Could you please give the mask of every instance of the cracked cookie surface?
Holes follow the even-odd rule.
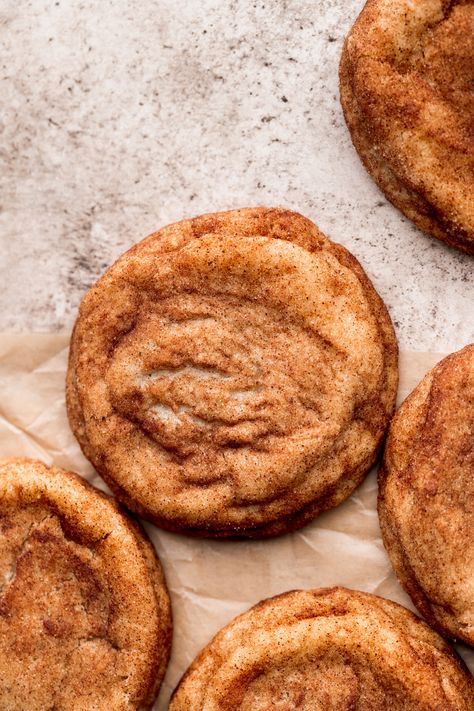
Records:
[[[74,474],[27,459],[9,459],[0,461],[0,706],[4,710],[55,711],[101,709],[109,711],[131,711],[151,707],[167,664],[171,638],[170,606],[164,578],[153,548],[139,527],[121,512],[113,500],[96,490]]]
[[[85,453],[115,493],[128,507],[161,526],[201,536],[267,536],[294,529],[349,496],[372,465],[393,407],[397,381],[397,346],[388,313],[357,261],[345,249],[327,240],[309,220],[286,210],[257,208],[207,215],[168,226],[136,245],[113,265],[84,298],[72,337],[67,386],[68,411],[71,425]]]
[[[470,0],[368,0],[346,40],[341,60],[340,75],[341,102],[354,145],[368,171],[391,202],[424,231],[463,251],[474,255],[474,2]]]
[[[223,628],[195,659],[177,687],[171,700],[170,711],[305,711],[439,711],[470,711],[474,703],[474,682],[467,669],[448,644],[412,613],[399,605],[375,596],[341,588],[293,591],[261,602]]]
[[[430,623],[443,634],[474,645],[474,546],[472,540],[474,519],[474,349],[473,344],[447,357],[431,370],[397,411],[390,428],[382,467],[379,474],[379,517],[385,545],[400,581],[412,598],[414,603]]]

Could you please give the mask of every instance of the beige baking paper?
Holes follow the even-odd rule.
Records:
[[[364,483],[350,499],[338,508],[323,515],[299,532],[264,542],[235,542],[194,540],[162,531],[149,524],[145,525],[164,566],[172,599],[174,618],[174,637],[171,663],[155,711],[165,711],[171,692],[183,672],[201,647],[229,620],[262,599],[290,589],[341,585],[378,594],[413,608],[396,580],[381,541],[376,510],[376,476],[373,470]],[[33,457],[76,471],[100,488],[107,489],[83,456],[68,426],[64,401],[64,381],[67,358],[68,335],[0,335],[0,455]],[[443,354],[406,352],[401,354],[399,401],[404,398]],[[474,651],[458,646],[460,652],[474,673]]]

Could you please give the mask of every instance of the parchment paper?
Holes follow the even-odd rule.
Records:
[[[195,540],[164,532],[149,524],[145,525],[164,567],[172,599],[174,619],[174,634],[172,658],[155,711],[165,711],[172,690],[195,655],[223,625],[261,599],[292,589],[339,585],[379,594],[414,609],[397,582],[381,541],[376,510],[377,485],[375,469],[351,498],[338,508],[323,515],[300,531],[277,539],[260,542],[218,542]],[[83,456],[69,428],[65,411],[64,383],[69,335],[0,335],[0,456],[29,456],[78,472],[99,488],[108,490]],[[442,358],[442,353],[401,353],[399,402],[413,389],[427,370]],[[474,673],[474,651],[459,644],[458,649]]]

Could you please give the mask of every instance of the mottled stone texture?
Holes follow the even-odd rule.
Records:
[[[283,205],[303,212],[333,239],[346,245],[361,261],[389,306],[403,348],[452,350],[474,339],[472,304],[474,289],[474,261],[424,236],[390,206],[362,168],[344,124],[338,98],[338,62],[343,39],[363,3],[351,0],[277,0],[262,2],[218,0],[55,0],[4,1],[0,4],[2,117],[0,126],[1,202],[0,329],[50,331],[70,328],[83,293],[113,259],[134,242],[164,224],[204,212],[250,205]]]

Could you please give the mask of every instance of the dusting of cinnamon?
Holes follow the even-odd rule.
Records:
[[[367,711],[389,709],[396,711],[423,711],[432,710],[471,711],[474,703],[474,681],[465,666],[446,642],[409,611],[399,605],[376,596],[340,588],[294,591],[264,601],[234,620],[217,634],[192,663],[172,696],[169,711],[316,711]]]
[[[171,627],[169,600],[162,572],[153,549],[142,530],[120,511],[113,501],[73,474],[26,459],[0,460],[0,708],[35,711],[91,710],[130,711],[151,707],[165,670],[169,654]]]
[[[85,453],[116,494],[129,507],[162,527],[207,536],[268,536],[294,529],[345,499],[360,482],[374,461],[394,404],[397,381],[397,345],[388,313],[358,262],[344,248],[329,241],[307,218],[283,209],[254,208],[207,215],[168,226],[138,244],[120,258],[84,297],[71,343],[67,396],[70,423]]]
[[[447,357],[429,372],[398,410],[391,424],[384,457],[384,464],[380,474],[379,513],[384,542],[400,581],[426,619],[443,634],[474,645],[474,548],[472,536],[474,518],[474,344]]]
[[[347,38],[342,55],[340,73],[341,102],[353,142],[368,171],[389,199],[424,231],[470,254],[474,254],[474,6],[471,0],[369,0]]]

